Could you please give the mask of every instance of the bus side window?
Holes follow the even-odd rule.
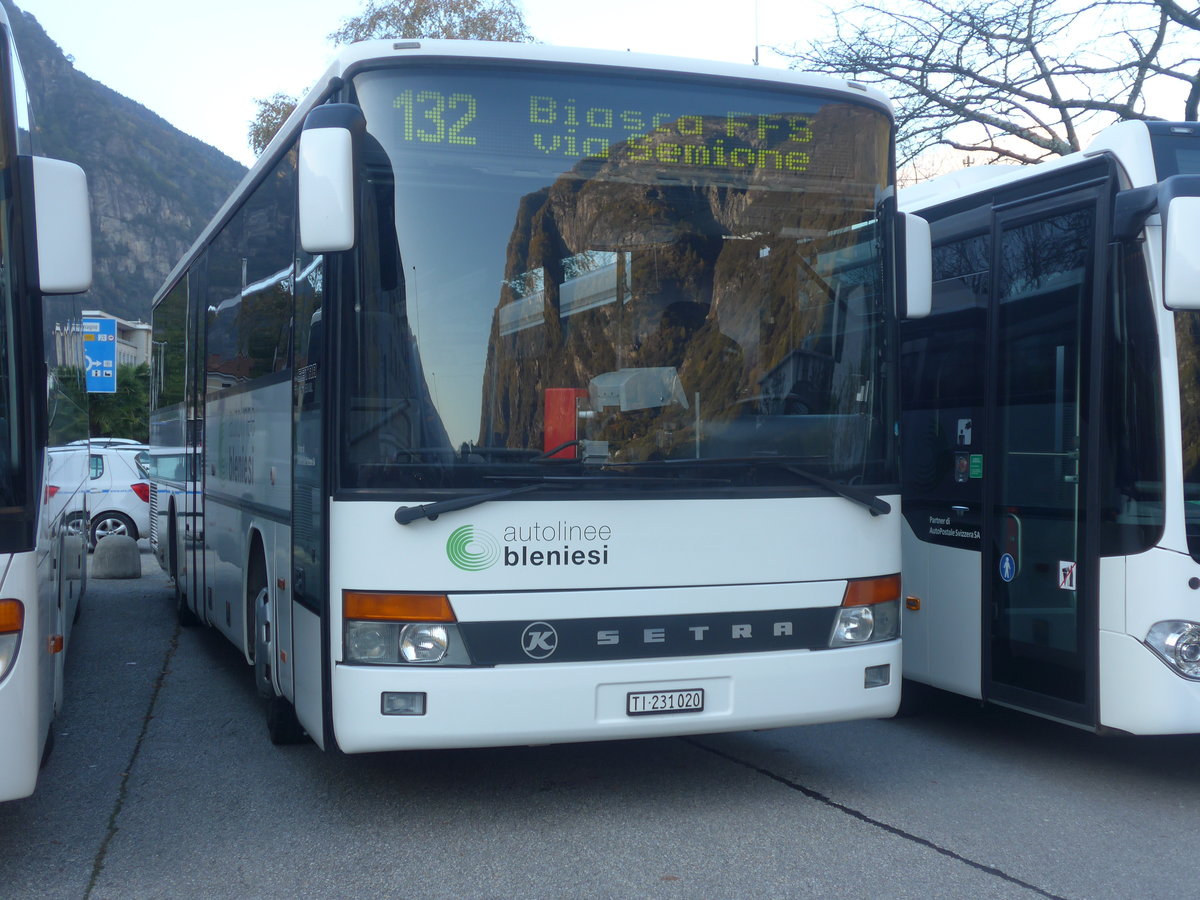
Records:
[[[1160,378],[1156,370],[1159,350],[1142,246],[1130,243],[1114,255],[1110,275],[1110,307],[1105,323],[1105,355],[1108,361],[1103,370],[1105,401],[1100,466],[1101,501],[1100,532],[1102,555],[1122,555],[1140,553],[1156,544],[1164,528],[1163,470],[1164,432]],[[1189,314],[1179,313],[1178,321]]]
[[[989,235],[976,235],[933,248],[934,279],[932,313],[926,318],[906,322],[903,327],[903,455],[902,478],[906,502],[919,522],[913,528],[924,535],[930,512],[945,516],[953,508],[965,521],[978,522],[983,485],[973,461],[983,454],[983,368],[991,244]]]

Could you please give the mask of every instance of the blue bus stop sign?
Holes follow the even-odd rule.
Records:
[[[82,331],[86,372],[86,388],[88,393],[115,393],[117,388],[116,337],[116,320],[107,318],[84,317],[82,321]]]

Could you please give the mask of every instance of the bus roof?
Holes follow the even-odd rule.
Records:
[[[851,91],[871,98],[891,110],[890,102],[885,94],[875,87],[830,76],[805,73],[791,70],[676,56],[527,43],[462,40],[377,40],[363,41],[346,46],[334,58],[313,92],[320,93],[333,77],[343,77],[363,64],[373,61],[406,57],[457,57],[476,60],[524,61],[626,68],[658,72],[671,72],[748,79],[777,84],[781,83],[840,92]]]
[[[903,210],[917,212],[982,191],[998,189],[1008,184],[1061,169],[1101,154],[1112,155],[1121,167],[1127,180],[1125,187],[1140,187],[1156,183],[1157,179],[1150,142],[1151,124],[1145,121],[1124,121],[1110,126],[1099,133],[1085,150],[1030,165],[998,164],[971,166],[944,174],[899,191],[899,204]]]
[[[876,87],[830,76],[759,66],[673,56],[527,43],[462,40],[376,40],[357,42],[344,48],[335,56],[323,75],[281,127],[275,137],[260,156],[260,161],[271,158],[277,142],[287,141],[299,128],[308,112],[323,100],[335,79],[346,79],[370,64],[385,61],[458,58],[475,61],[526,62],[628,69],[659,73],[672,73],[758,81],[766,85],[784,85],[837,94],[847,94],[883,107],[891,116],[892,106],[886,94]]]
[[[891,116],[894,110],[886,94],[873,86],[829,76],[768,67],[662,55],[510,42],[422,39],[418,40],[373,40],[354,43],[340,50],[316,84],[298,104],[249,171],[174,268],[151,301],[155,307],[202,246],[249,189],[275,161],[278,151],[292,140],[310,111],[327,97],[338,83],[371,64],[414,59],[460,59],[476,61],[521,62],[601,67],[757,81],[765,85],[788,86],[852,98],[876,106]]]

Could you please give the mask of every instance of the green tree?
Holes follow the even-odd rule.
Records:
[[[117,372],[117,391],[112,394],[88,394],[88,403],[91,437],[117,437],[148,441],[149,436],[148,419],[148,403],[150,379],[149,364],[143,363],[137,366],[119,365]]]
[[[49,446],[61,446],[90,435],[89,427],[87,397],[83,370],[79,367],[61,366],[51,370],[47,395],[48,414],[47,441]]]
[[[257,112],[250,125],[249,136],[249,143],[256,156],[261,154],[287,118],[295,108],[299,98],[279,91],[269,98],[255,100]]]
[[[432,38],[528,42],[533,40],[519,7],[513,0],[367,0],[365,8],[359,15],[346,20],[338,30],[328,36],[338,45],[371,39]]]
[[[365,7],[359,15],[346,19],[339,28],[328,36],[337,46],[371,39],[448,39],[529,42],[534,39],[527,27],[520,7],[516,0],[366,0]],[[248,140],[256,155],[262,152],[298,103],[298,97],[281,92],[269,98],[256,99],[257,112],[249,127]]]

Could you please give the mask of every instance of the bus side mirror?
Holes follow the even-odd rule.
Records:
[[[900,252],[903,276],[897,289],[902,290],[898,312],[900,317],[906,319],[924,318],[930,314],[932,289],[931,235],[928,221],[912,213],[899,213]]]
[[[326,104],[313,109],[306,119],[300,137],[298,157],[298,198],[300,241],[305,253],[320,254],[349,250],[356,244],[356,198],[355,177],[357,140],[365,128],[365,121],[359,107],[349,104]]]
[[[90,211],[86,175],[79,166],[68,162],[32,156],[32,173],[38,268],[38,290],[44,294],[72,294],[87,291],[92,284],[92,247]]]
[[[1200,253],[1197,253],[1196,238],[1200,233],[1200,197],[1190,196],[1176,196],[1170,200],[1165,216],[1164,255],[1164,299],[1166,307],[1173,310],[1200,310]]]

